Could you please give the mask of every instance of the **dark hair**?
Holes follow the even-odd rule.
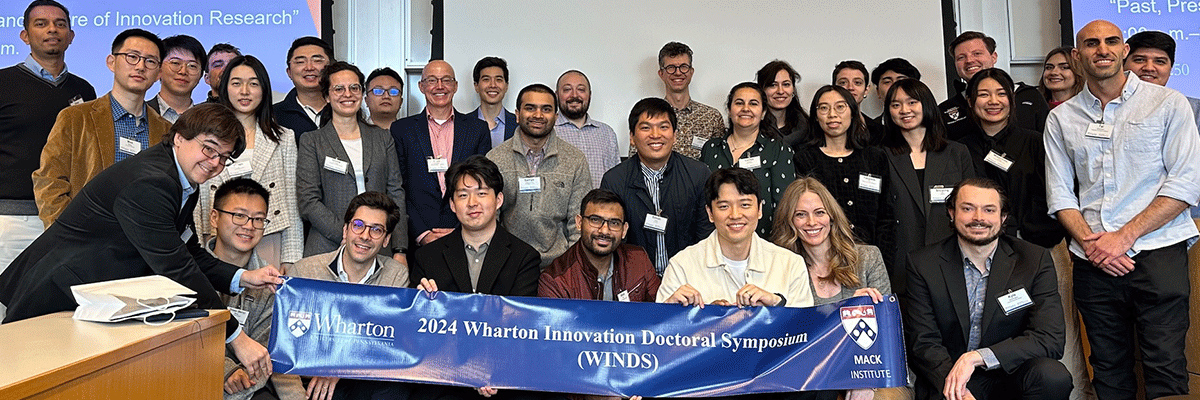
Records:
[[[363,89],[364,94],[366,90],[365,85],[365,78],[362,72],[356,66],[344,61],[335,61],[325,67],[322,72],[321,77],[319,82],[321,91],[326,98],[330,100],[331,76],[336,73],[344,71],[351,71],[358,77],[358,83]],[[359,121],[365,121],[362,108],[360,106],[356,114]]]
[[[1130,55],[1140,49],[1144,48],[1157,49],[1166,53],[1172,65],[1174,64],[1175,60],[1176,44],[1174,39],[1169,35],[1160,31],[1143,31],[1129,37],[1126,42],[1129,47],[1129,53]]]
[[[693,62],[693,52],[688,45],[678,42],[673,41],[665,44],[660,50],[658,54],[658,64],[660,68],[664,68],[664,59],[668,57],[674,57],[686,54],[688,57],[689,64]]]
[[[225,182],[218,187],[214,195],[212,203],[213,208],[224,208],[224,201],[229,195],[236,194],[256,195],[261,197],[265,203],[269,205],[270,193],[258,182],[248,177],[237,177]]]
[[[966,94],[966,100],[972,111],[968,113],[973,121],[979,124],[978,117],[974,111],[975,102],[977,97],[977,91],[979,86],[983,80],[988,78],[996,80],[1006,92],[1009,100],[1009,111],[1006,121],[1006,126],[1011,126],[1014,121],[1013,110],[1016,105],[1015,93],[1014,90],[1015,86],[1012,79],[1007,72],[998,68],[991,68],[978,71],[967,83]]]
[[[870,77],[872,84],[877,86],[883,74],[892,71],[910,78],[919,80],[922,77],[920,71],[912,64],[908,61],[902,58],[891,58],[879,64],[871,73]]]
[[[852,69],[860,71],[865,79],[870,79],[870,75],[866,67],[862,62],[855,60],[846,60],[838,63],[833,70],[831,84],[837,85],[837,76],[840,71],[844,69]]]
[[[632,108],[628,120],[630,133],[635,132],[638,121],[643,114],[649,117],[656,117],[662,115],[666,115],[673,129],[677,129],[678,125],[677,116],[674,110],[666,100],[656,97],[647,97],[637,102]]]
[[[376,69],[369,74],[365,80],[366,84],[368,84],[378,77],[385,76],[390,77],[394,79],[400,83],[400,88],[402,92],[403,90],[404,82],[400,75],[394,70],[389,67],[382,67]],[[367,90],[364,86],[364,94],[366,90]]]
[[[739,194],[746,195],[754,195],[757,199],[760,195],[760,184],[752,172],[746,169],[738,167],[731,167],[716,170],[710,175],[705,184],[706,206],[711,208],[712,202],[716,200],[719,194],[720,188],[723,184],[729,183],[734,184]]]
[[[957,197],[962,187],[969,186],[985,189],[991,189],[998,192],[999,196],[1002,217],[1009,215],[1009,201],[1002,186],[996,182],[988,178],[982,177],[969,177],[962,180],[956,184],[949,195],[946,199],[947,209],[953,216],[953,212],[957,207]]]
[[[481,59],[475,64],[472,75],[474,83],[478,83],[483,69],[490,67],[498,67],[502,70],[503,78],[507,82],[509,78],[509,71],[507,63],[504,59],[492,56],[488,56]]]
[[[252,55],[234,57],[230,60],[222,72],[221,77],[221,84],[217,89],[220,104],[224,105],[232,110],[233,108],[229,93],[228,84],[233,70],[238,66],[246,66],[252,69],[259,81],[262,92],[262,99],[255,114],[259,127],[272,142],[280,143],[280,134],[282,129],[273,116],[273,103],[271,85],[267,70],[261,61]]]
[[[576,73],[582,76],[585,80],[588,86],[589,90],[591,89],[590,79],[582,72],[578,70],[573,69],[563,72],[556,81],[556,88],[558,84],[567,74]]]
[[[387,195],[383,193],[375,191],[366,191],[354,197],[350,202],[347,208],[344,218],[344,223],[348,224],[352,221],[355,214],[360,207],[366,207],[377,210],[383,211],[387,216],[386,228],[389,235],[395,228],[402,216],[399,206]]]
[[[285,63],[289,66],[295,50],[301,46],[312,45],[320,47],[323,49],[327,57],[331,63],[335,61],[334,50],[332,46],[323,40],[319,38],[311,36],[305,36],[295,39],[292,43],[287,53],[287,57]]]
[[[246,144],[244,128],[231,109],[221,104],[211,103],[202,103],[194,106],[184,112],[163,137],[164,142],[172,143],[174,136],[178,135],[187,140],[191,140],[202,134],[208,134],[223,142],[232,143],[234,148],[232,154],[235,159],[245,150]]]
[[[850,119],[847,134],[847,144],[850,149],[856,150],[865,148],[868,143],[870,134],[860,114],[858,103],[854,99],[852,94],[844,88],[836,85],[826,85],[815,91],[810,108],[810,115],[817,115],[818,100],[825,94],[831,92],[838,93],[847,104],[850,110]],[[810,121],[809,129],[810,137],[806,144],[823,148],[825,144],[825,136],[818,117],[812,117]]]
[[[169,37],[162,40],[165,50],[162,55],[164,59],[171,50],[178,49],[191,53],[201,65],[202,72],[208,72],[207,65],[208,57],[202,44],[195,38],[191,36],[181,34]]]
[[[503,192],[504,184],[504,179],[497,165],[491,160],[480,154],[475,154],[462,161],[451,165],[445,173],[445,180],[446,190],[443,198],[445,202],[449,203],[455,191],[456,185],[466,176],[472,177],[498,194]]]
[[[26,8],[23,15],[23,27],[28,30],[30,22],[30,15],[33,9],[40,6],[50,6],[58,8],[63,12],[66,18],[69,30],[70,30],[71,22],[70,14],[65,6],[54,0],[34,0]]]
[[[1073,94],[1076,94],[1083,90],[1086,79],[1083,79],[1082,70],[1078,62],[1072,55],[1073,46],[1063,46],[1054,49],[1047,53],[1043,61],[1043,65],[1049,62],[1049,59],[1055,55],[1062,55],[1067,61],[1068,66],[1074,77],[1074,84],[1072,87]],[[1039,81],[1038,89],[1042,94],[1045,99],[1049,102],[1053,100],[1052,92],[1046,86],[1044,78],[1044,69]]]
[[[764,118],[763,125],[769,126],[773,130],[778,130],[778,123],[772,113],[766,111],[766,105],[765,88],[774,83],[775,78],[779,71],[787,71],[793,82],[793,88],[800,82],[801,78],[797,71],[786,62],[779,60],[773,60],[762,67],[756,72],[757,83],[764,92]],[[809,116],[805,111],[799,101],[799,96],[794,93],[793,100],[785,107],[785,118],[783,131],[788,132],[797,127],[808,125]]]
[[[947,146],[946,129],[941,117],[937,103],[930,89],[921,81],[914,79],[901,79],[891,86],[885,97],[884,106],[884,113],[885,132],[882,142],[882,146],[888,149],[894,154],[908,154],[911,149],[891,116],[890,105],[899,90],[903,90],[906,94],[920,102],[922,107],[922,124],[926,129],[922,145],[923,151],[941,151]]]
[[[129,37],[139,37],[152,42],[156,47],[159,52],[158,56],[160,59],[165,56],[165,50],[163,42],[157,35],[145,30],[137,28],[132,28],[121,32],[117,35],[112,44],[112,53],[119,52]]]
[[[229,43],[218,43],[213,45],[207,53],[207,58],[211,58],[214,54],[219,53],[232,53],[238,56],[242,56],[241,50]]]
[[[983,41],[989,53],[992,54],[996,52],[996,41],[987,35],[977,31],[965,31],[952,40],[948,47],[948,52],[952,60],[954,57],[954,52],[955,48],[965,42],[978,39]]]
[[[583,198],[581,202],[579,215],[583,216],[589,204],[616,204],[622,208],[622,214],[624,214],[625,205],[622,199],[615,193],[607,189],[597,188],[589,191]]]
[[[760,97],[760,103],[763,109],[764,119],[760,121],[759,134],[763,136],[779,139],[781,136],[773,123],[768,123],[766,116],[770,114],[767,104],[767,98],[763,88],[756,83],[747,81],[736,84],[729,92],[725,105],[727,112],[731,110],[732,103],[735,93],[742,89],[749,89],[755,91]],[[726,137],[732,134],[734,127],[732,111],[730,112],[728,128],[725,133]]]
[[[553,89],[552,89],[546,85],[539,83],[534,83],[522,88],[519,92],[516,101],[517,110],[520,110],[524,102],[523,96],[528,92],[545,93],[551,95],[552,97],[554,107],[557,109],[558,99]]]

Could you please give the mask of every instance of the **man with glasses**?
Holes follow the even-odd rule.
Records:
[[[473,74],[474,88],[480,99],[480,106],[470,114],[488,123],[490,133],[491,145],[494,149],[514,135],[517,124],[515,114],[503,108],[503,103],[508,87],[509,70],[506,62],[503,58],[489,56],[479,60],[474,67]]]
[[[678,124],[673,150],[685,156],[695,159],[699,158],[701,148],[708,139],[723,136],[726,128],[720,113],[717,109],[693,100],[690,95],[690,83],[695,71],[693,64],[693,51],[685,44],[677,42],[669,42],[662,47],[658,55],[658,76],[663,81],[665,93],[664,97],[677,114]],[[631,148],[631,154],[636,153],[636,148]]]
[[[205,82],[211,88],[208,92],[206,102],[213,103],[218,101],[218,95],[222,74],[227,63],[234,58],[242,55],[238,48],[228,43],[218,43],[211,48],[207,54]]]
[[[598,187],[604,172],[620,162],[616,134],[610,126],[600,121],[591,119],[588,113],[592,91],[590,80],[579,70],[569,70],[561,75],[556,84],[558,107],[558,115],[553,127],[558,137],[580,150],[586,158],[591,175],[592,188]]]
[[[178,119],[179,115],[193,105],[192,93],[197,86],[207,67],[207,56],[201,43],[196,39],[187,35],[176,35],[162,40],[166,51],[166,58],[163,62],[164,67],[160,75],[160,92],[146,104],[151,108],[155,110],[164,118],[173,123]]]
[[[404,101],[403,90],[404,84],[399,74],[389,67],[384,67],[373,70],[367,78],[366,103],[369,113],[369,122],[374,125],[385,130],[390,129],[391,124],[395,122],[400,109]]]
[[[155,34],[135,28],[120,32],[113,42],[111,54],[106,59],[107,67],[115,74],[112,91],[98,99],[69,107],[59,113],[41,154],[40,167],[32,175],[33,188],[39,216],[46,227],[52,225],[74,197],[82,190],[86,183],[106,168],[158,143],[172,124],[161,117],[154,109],[146,107],[144,100],[147,91],[156,81],[162,65],[163,43]]]
[[[409,223],[410,250],[419,245],[424,245],[450,233],[459,224],[454,214],[442,198],[446,192],[445,175],[450,164],[463,161],[469,156],[486,154],[491,148],[487,124],[475,117],[457,112],[453,105],[453,98],[458,86],[454,71],[450,64],[442,60],[433,60],[424,67],[419,85],[427,104],[421,113],[401,119],[391,125],[391,133],[395,142],[406,196],[406,207]]]
[[[334,51],[331,45],[318,37],[306,36],[296,39],[290,46],[287,57],[287,75],[295,86],[282,101],[273,105],[273,111],[277,122],[282,126],[292,130],[296,136],[297,143],[302,134],[315,130],[329,120],[331,114],[325,94],[321,92],[320,78],[325,67],[334,61]]]

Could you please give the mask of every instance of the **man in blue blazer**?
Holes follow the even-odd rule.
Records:
[[[484,155],[491,149],[487,124],[473,116],[457,112],[452,104],[457,85],[453,68],[444,60],[434,60],[424,67],[419,87],[426,100],[426,107],[421,113],[401,119],[392,124],[391,133],[394,139],[406,195],[406,208],[409,219],[409,238],[417,245],[424,245],[448,234],[459,225],[457,218],[443,199],[445,172],[451,164],[465,160],[469,156],[477,154]]]
[[[515,114],[503,108],[503,101],[507,91],[509,73],[506,61],[502,58],[489,56],[478,61],[473,70],[473,76],[474,88],[480,99],[480,107],[473,111],[469,115],[476,117],[488,124],[490,144],[493,149],[514,135],[517,123]]]

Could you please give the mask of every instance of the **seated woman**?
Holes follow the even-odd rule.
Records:
[[[1081,74],[1081,70],[1075,59],[1070,55],[1074,47],[1064,46],[1052,50],[1045,56],[1044,68],[1039,85],[1039,89],[1048,103],[1051,109],[1071,98],[1083,90],[1085,82]]]

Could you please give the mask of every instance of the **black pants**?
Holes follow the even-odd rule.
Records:
[[[1007,374],[1001,369],[989,371],[976,371],[967,384],[967,389],[979,400],[1042,400],[1067,400],[1073,388],[1072,377],[1061,362],[1048,358],[1035,358],[1027,361],[1011,374]]]
[[[1189,299],[1190,291],[1186,242],[1181,242],[1167,247],[1141,252],[1133,258],[1136,266],[1132,272],[1121,277],[1114,277],[1095,267],[1088,261],[1073,256],[1074,270],[1074,298],[1085,325],[1092,353],[1089,360],[1094,372],[1093,383],[1099,400],[1134,399],[1137,386],[1133,370],[1133,333],[1136,328],[1142,355],[1146,398],[1188,394],[1188,380],[1184,350],[1186,346],[1186,334],[1189,327]]]

